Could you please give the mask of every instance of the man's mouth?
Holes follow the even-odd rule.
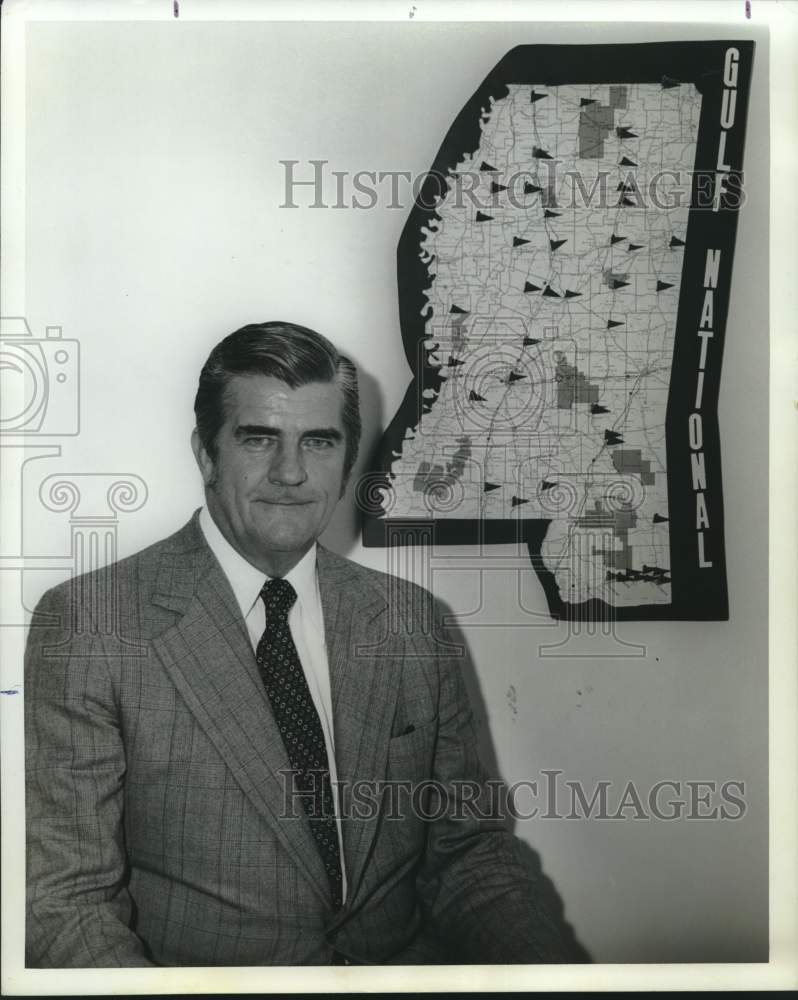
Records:
[[[314,502],[313,500],[291,500],[275,499],[259,498],[257,502],[270,505],[283,506],[287,507],[308,505]]]

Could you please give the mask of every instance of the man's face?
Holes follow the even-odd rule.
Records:
[[[293,389],[279,379],[262,375],[238,375],[231,378],[225,394],[225,421],[217,437],[217,455],[215,464],[201,444],[195,429],[191,444],[204,478],[209,511],[225,537],[241,555],[268,575],[284,575],[304,555],[325,528],[344,489],[345,435],[341,417],[343,398],[338,384],[317,382]]]

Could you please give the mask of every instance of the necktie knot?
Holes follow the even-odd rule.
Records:
[[[260,595],[264,603],[266,614],[266,620],[286,620],[297,596],[290,582],[282,578],[276,578],[267,581],[261,590]]]

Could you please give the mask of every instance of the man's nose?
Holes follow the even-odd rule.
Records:
[[[275,484],[293,486],[300,485],[307,480],[307,474],[301,452],[299,448],[282,445],[277,450],[270,465],[268,475],[269,481]]]

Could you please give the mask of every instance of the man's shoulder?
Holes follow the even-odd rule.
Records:
[[[318,550],[318,559],[319,571],[330,575],[353,596],[362,595],[381,600],[392,607],[438,606],[441,602],[425,587],[411,580],[393,573],[366,566],[353,560],[333,552],[319,545]]]
[[[190,555],[194,550],[201,551],[204,544],[195,513],[186,525],[171,534],[150,544],[130,555],[89,571],[73,576],[49,589],[41,598],[40,605],[51,604],[72,603],[76,600],[87,600],[91,595],[116,590],[149,592],[154,588],[161,573],[171,565]]]

